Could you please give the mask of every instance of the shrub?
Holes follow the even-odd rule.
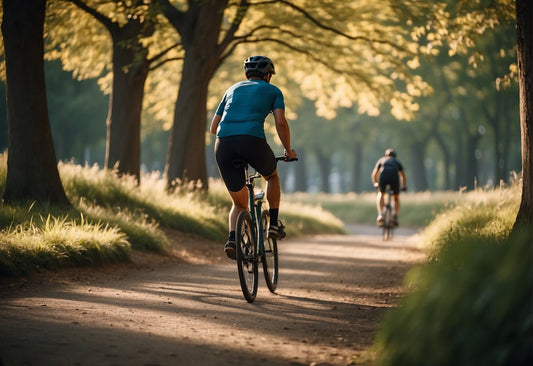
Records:
[[[406,297],[401,307],[387,314],[378,337],[378,352],[381,366],[456,365],[531,365],[533,361],[532,343],[533,339],[533,290],[531,273],[532,261],[531,241],[520,237],[506,242],[495,240],[482,240],[454,243],[438,261],[417,270],[417,276],[420,280],[418,289]]]

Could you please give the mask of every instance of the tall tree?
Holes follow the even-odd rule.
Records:
[[[71,2],[102,24],[109,33],[112,43],[112,83],[107,120],[107,130],[105,164],[106,168],[111,169],[116,168],[119,174],[128,174],[140,179],[141,114],[143,105],[145,83],[149,70],[148,48],[142,41],[153,35],[155,28],[154,24],[155,18],[150,12],[151,3],[145,4],[144,0],[138,0],[126,2],[97,2],[86,0],[63,0],[55,3],[54,13],[60,20],[74,10],[64,2]],[[56,44],[64,44],[59,37],[50,41]],[[65,27],[65,24],[58,24],[59,27]]]
[[[180,1],[159,0],[165,15],[179,34],[184,51],[180,85],[175,107],[174,117],[165,172],[170,186],[176,178],[199,179],[206,184],[205,151],[205,136],[207,88],[212,77],[224,60],[237,51],[241,54],[266,53],[274,58],[277,65],[285,66],[290,77],[301,81],[301,87],[316,100],[320,112],[328,113],[338,106],[350,106],[352,100],[360,100],[360,112],[376,113],[380,104],[392,100],[394,114],[412,114],[412,100],[416,91],[426,86],[420,79],[412,77],[404,61],[415,56],[417,47],[404,23],[413,11],[418,16],[434,4],[398,5],[396,1],[373,2],[360,0],[331,2],[326,0],[314,1],[303,0],[263,1],[234,0]],[[249,43],[248,51],[237,46]],[[257,51],[264,46],[268,51]]]
[[[61,205],[70,205],[60,180],[50,127],[47,104],[44,70],[44,49],[43,34],[46,0],[3,0],[3,14],[1,27],[4,40],[5,55],[8,123],[8,164],[7,177],[3,200],[7,202],[27,201],[48,202]]]
[[[518,67],[520,102],[520,115],[521,135],[522,157],[522,194],[520,207],[513,230],[528,229],[531,236],[532,231],[533,215],[533,106],[533,2],[529,0],[516,0],[516,24]]]

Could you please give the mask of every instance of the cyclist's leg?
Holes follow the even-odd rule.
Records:
[[[388,183],[387,176],[383,172],[379,175],[378,180],[378,193],[376,199],[376,204],[378,212],[378,216],[382,215],[384,208],[385,204],[384,203],[384,194],[386,187]]]
[[[394,209],[394,214],[397,215],[398,215],[400,207],[400,202],[399,193],[393,195],[394,199],[394,204],[395,202]]]
[[[383,212],[384,206],[384,202],[383,193],[380,191],[378,191],[376,199],[376,205],[378,214],[380,214]]]
[[[268,176],[264,176],[266,183],[267,200],[269,204],[270,224],[268,231],[268,237],[276,239],[283,239],[286,235],[284,230],[284,226],[278,218],[280,201],[281,199],[281,190],[279,177],[276,170]]]
[[[235,166],[234,159],[239,158],[238,152],[233,147],[237,145],[233,137],[227,138],[217,139],[215,146],[215,155],[220,174],[226,186],[228,192],[232,200],[232,206],[228,218],[228,232],[229,230],[228,240],[224,248],[224,250],[230,259],[235,259],[236,248],[235,241],[235,230],[237,218],[240,212],[247,209],[248,201],[247,191],[245,184],[244,170],[242,166]]]
[[[268,203],[270,208],[279,209],[281,197],[281,190],[279,177],[277,173],[277,168],[273,173],[267,176],[263,176],[266,182],[266,194]]]
[[[229,214],[228,224],[230,232],[235,230],[237,218],[239,213],[247,209],[248,205],[248,195],[247,188],[243,187],[241,190],[236,192],[228,191],[232,200],[232,207]]]
[[[393,212],[395,216],[397,216],[399,211],[400,205],[399,192],[400,194],[399,181],[398,176],[394,176],[391,182],[391,188],[393,193],[394,205],[394,210]]]
[[[277,171],[277,164],[274,153],[266,141],[266,139],[258,139],[254,143],[253,148],[250,149],[250,153],[248,157],[251,166],[263,176],[266,182],[266,188],[265,186],[267,200],[269,204],[270,214],[270,226],[268,232],[268,236],[278,239],[281,239],[285,237],[284,227],[278,219],[279,208],[281,199],[281,188],[279,178]]]
[[[398,179],[394,179],[391,185],[391,187],[393,194],[394,206],[392,219],[395,226],[398,226],[398,215],[400,207],[399,190],[399,181]]]

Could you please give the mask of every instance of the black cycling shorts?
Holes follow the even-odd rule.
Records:
[[[399,188],[399,177],[397,169],[385,169],[380,173],[378,182],[379,184],[379,189],[382,193],[386,191],[386,185],[390,185],[394,195],[399,194],[400,189]]]
[[[236,159],[247,163],[260,174],[264,176],[271,175],[275,171],[277,166],[274,153],[267,143],[265,138],[260,138],[248,135],[237,135],[219,138],[215,146],[215,156],[220,174],[228,190],[232,192],[238,192],[244,187],[245,183],[244,168],[235,164]]]

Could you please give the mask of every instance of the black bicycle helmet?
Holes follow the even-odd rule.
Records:
[[[254,72],[259,73],[264,75],[268,73],[275,74],[275,70],[274,65],[270,58],[263,56],[251,56],[244,61],[244,66],[245,74],[247,75]]]
[[[385,152],[385,156],[396,157],[396,153],[393,148],[388,148]]]

